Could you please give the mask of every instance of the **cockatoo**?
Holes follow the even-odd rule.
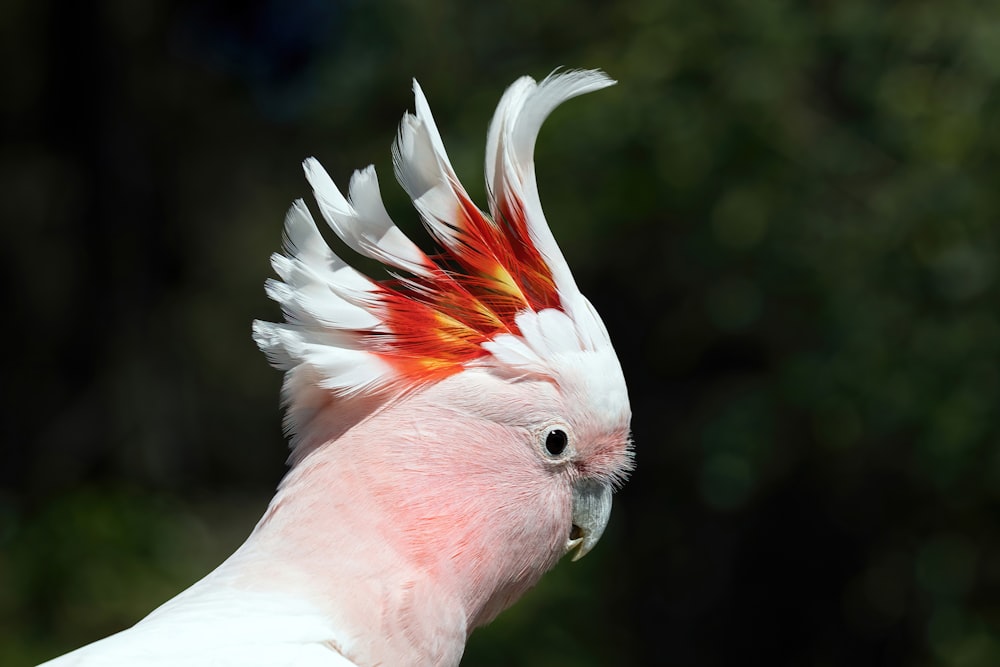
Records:
[[[322,218],[351,250],[385,264],[389,277],[378,281],[351,267],[329,249],[304,201],[295,201],[285,219],[284,253],[271,257],[278,278],[267,281],[266,293],[283,308],[285,323],[254,322],[253,337],[273,365],[285,371],[283,397],[291,440],[290,469],[265,513],[244,544],[216,570],[129,629],[51,661],[46,665],[231,665],[235,666],[458,665],[469,634],[512,604],[565,554],[577,559],[593,549],[609,518],[612,492],[632,468],[629,401],[622,369],[602,320],[578,288],[541,210],[533,162],[534,145],[542,122],[562,101],[615,83],[600,71],[563,71],[542,80],[521,77],[503,94],[488,130],[485,166],[489,215],[475,206],[454,172],[423,93],[414,81],[415,114],[404,114],[393,148],[395,172],[439,250],[428,256],[387,215],[373,166],[353,173],[346,198],[315,158],[303,164]]]

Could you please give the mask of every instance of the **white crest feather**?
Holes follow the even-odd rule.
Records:
[[[370,166],[364,170],[355,171],[350,182],[350,202],[345,198],[319,162],[312,157],[303,162],[305,172],[323,216],[334,231],[347,245],[360,254],[418,275],[426,275],[430,261],[416,245],[398,229],[389,216],[383,204],[374,167]]]
[[[416,114],[404,114],[393,149],[393,164],[399,182],[410,196],[424,224],[436,241],[448,248],[455,250],[461,248],[462,226],[454,217],[460,206],[459,194],[468,198],[452,167],[424,94],[418,83],[414,80],[413,84]]]
[[[254,338],[272,364],[287,372],[285,390],[291,429],[299,432],[321,403],[307,384],[343,397],[368,395],[400,386],[402,366],[413,361],[411,348],[401,348],[399,360],[392,357],[396,323],[419,343],[425,337],[457,342],[469,365],[551,377],[558,382],[584,383],[600,394],[602,403],[627,413],[627,395],[617,358],[600,317],[578,289],[542,213],[535,180],[533,152],[540,125],[556,106],[575,96],[615,83],[599,71],[555,72],[538,84],[527,76],[516,81],[503,95],[489,128],[486,152],[486,175],[492,221],[469,209],[470,199],[455,174],[421,88],[414,80],[415,114],[404,114],[392,151],[395,172],[433,238],[455,257],[476,267],[466,280],[430,258],[394,224],[383,204],[374,167],[354,172],[346,198],[317,160],[308,158],[303,165],[321,213],[333,232],[356,252],[409,274],[392,285],[376,282],[346,264],[327,245],[303,201],[295,201],[285,220],[285,254],[272,256],[272,266],[280,279],[266,282],[266,293],[281,305],[287,323],[254,322]],[[516,312],[484,314],[487,302],[498,294],[514,295],[524,305]],[[426,308],[432,309],[426,333],[399,319],[428,317]],[[439,291],[453,290],[461,305],[433,301]],[[482,331],[492,332],[482,342],[462,342]],[[493,288],[474,281],[494,280]]]

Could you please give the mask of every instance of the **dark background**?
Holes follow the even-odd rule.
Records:
[[[567,104],[544,127],[537,151],[540,187],[550,222],[581,285],[607,321],[630,383],[639,468],[617,498],[610,528],[598,548],[579,564],[562,564],[516,607],[470,640],[466,665],[1000,665],[1000,518],[998,239],[1000,200],[1000,5],[995,3],[630,0],[623,2],[217,2],[7,0],[0,8],[0,266],[4,288],[0,479],[0,664],[30,664],[128,626],[213,567],[247,535],[285,469],[278,406],[279,373],[269,368],[249,337],[251,319],[278,316],[262,292],[287,205],[308,192],[298,161],[315,154],[341,184],[354,168],[376,162],[393,217],[413,233],[417,218],[391,180],[389,147],[417,77],[428,95],[455,167],[480,203],[485,126],[504,87],[524,73],[540,78],[558,66],[604,68],[620,85]]]

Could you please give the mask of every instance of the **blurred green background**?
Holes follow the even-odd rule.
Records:
[[[6,1],[0,5],[0,260],[5,297],[0,470],[0,665],[29,665],[128,626],[219,563],[248,534],[285,469],[278,405],[279,378],[250,341],[250,320],[278,316],[262,292],[287,205],[308,192],[298,161],[315,154],[341,184],[354,168],[376,162],[393,217],[412,232],[417,219],[392,181],[389,147],[416,76],[428,96],[457,170],[481,204],[483,143],[487,121],[504,87],[523,73],[540,78],[558,66],[603,68],[621,83],[559,109],[543,129],[536,158],[546,213],[583,289],[604,315],[630,381],[638,468],[618,498],[609,530],[597,549],[579,564],[562,564],[517,606],[471,638],[465,665],[1000,665],[1000,521],[998,217],[1000,213],[1000,7],[998,3],[631,0],[617,2],[299,1]]]

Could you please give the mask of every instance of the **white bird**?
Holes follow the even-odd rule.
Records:
[[[451,166],[422,90],[414,83],[416,113],[404,115],[393,150],[396,175],[441,251],[427,256],[395,226],[384,207],[373,167],[354,173],[346,198],[315,159],[303,164],[322,217],[350,249],[384,263],[393,276],[379,282],[350,267],[327,247],[305,202],[295,201],[285,220],[285,252],[271,258],[278,279],[267,281],[267,293],[283,307],[285,323],[255,322],[253,336],[272,364],[285,371],[286,424],[292,435],[291,469],[248,540],[216,570],[129,629],[44,664],[51,666],[228,665],[239,666],[456,665],[470,633],[510,605],[567,553],[578,559],[594,547],[609,518],[612,491],[632,468],[626,383],[605,327],[592,305],[580,292],[543,216],[536,185],[532,152],[541,123],[564,100],[614,83],[600,71],[565,71],[540,82],[521,77],[503,94],[487,134],[486,161],[489,215],[474,206]]]

